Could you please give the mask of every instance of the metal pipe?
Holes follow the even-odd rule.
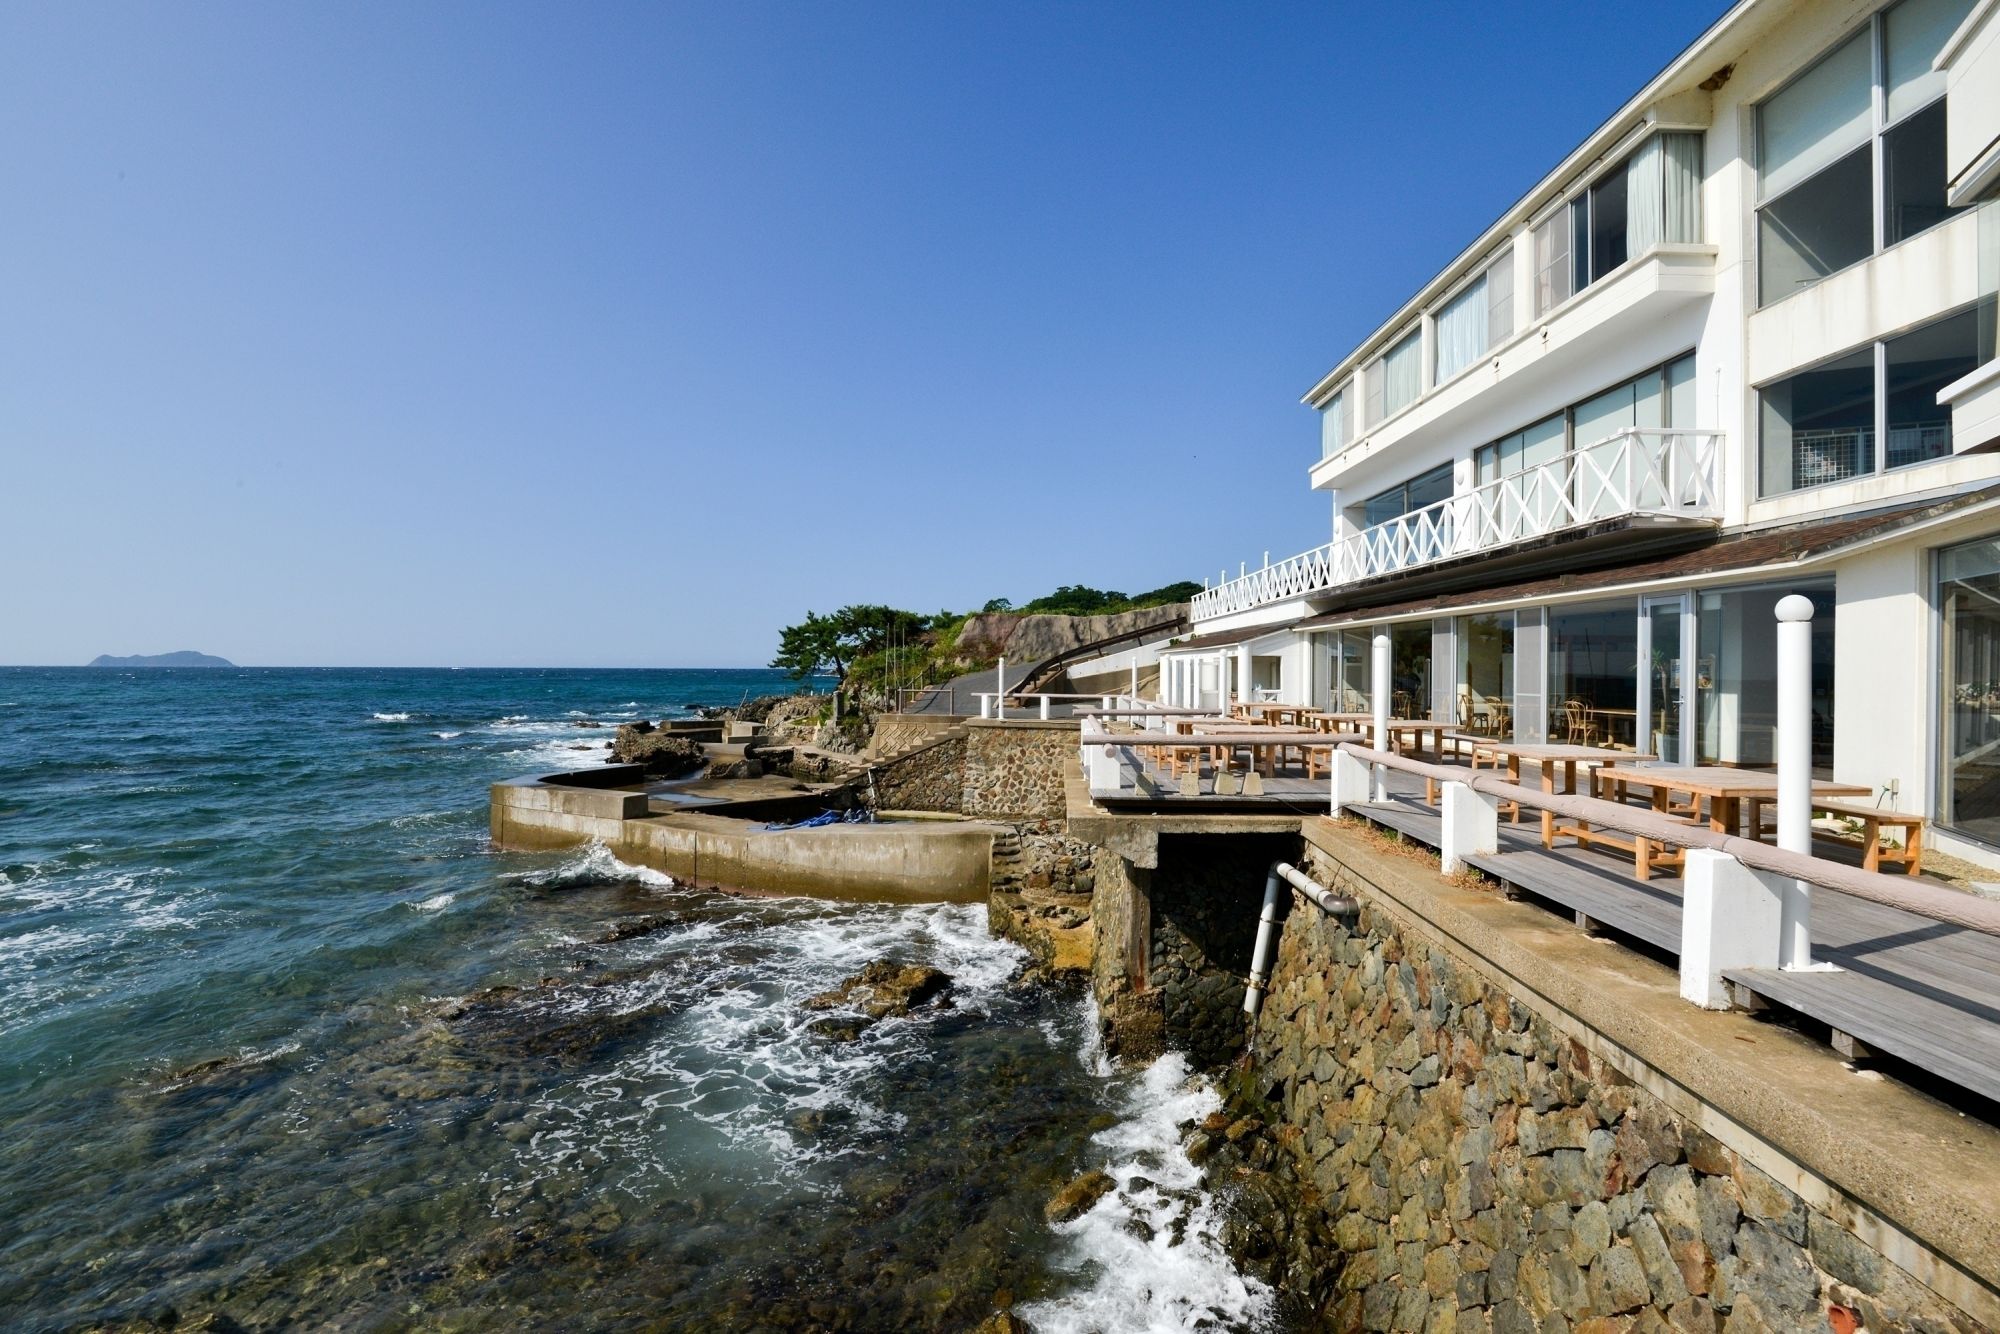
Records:
[[[1254,1045],[1254,1025],[1269,983],[1278,934],[1283,920],[1281,886],[1290,884],[1330,915],[1346,917],[1358,912],[1358,901],[1352,897],[1336,895],[1287,863],[1275,862],[1268,872],[1244,1008],[1252,1023],[1252,1039]]]

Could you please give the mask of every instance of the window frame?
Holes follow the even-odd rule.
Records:
[[[1754,162],[1752,197],[1751,257],[1756,309],[1765,309],[1937,228],[1966,210],[1948,207],[1944,217],[1892,242],[1887,241],[1885,174],[1885,141],[1889,132],[1945,100],[1944,91],[1890,120],[1888,116],[1888,15],[1905,1],[1897,0],[1870,13],[1865,28],[1870,47],[1870,127],[1867,145],[1871,171],[1870,216],[1871,249],[1867,255],[1780,295],[1767,295],[1764,289],[1764,212],[1846,161],[1857,149],[1844,153],[1770,198],[1764,198],[1762,184],[1766,166],[1765,108],[1839,52],[1865,29],[1860,25],[1838,37],[1752,106],[1752,143]]]
[[[1579,405],[1587,403],[1616,388],[1652,376],[1658,379],[1663,430],[1696,430],[1700,428],[1691,423],[1685,426],[1672,422],[1672,387],[1666,376],[1669,368],[1698,356],[1698,348],[1690,348],[1637,374],[1605,385],[1569,403],[1552,413],[1545,413],[1474,448],[1472,452],[1473,475],[1476,486],[1521,475],[1526,468],[1511,472],[1496,472],[1492,478],[1483,478],[1480,461],[1490,450],[1497,459],[1499,446],[1505,441],[1558,416],[1563,422],[1564,457],[1575,452],[1579,445],[1575,433],[1575,410]],[[1601,441],[1582,441],[1582,447],[1587,448]]]
[[[1985,293],[1909,326],[1880,334],[1863,342],[1846,347],[1752,386],[1757,407],[1753,415],[1757,432],[1751,470],[1756,480],[1756,501],[1772,500],[1943,462],[1953,457],[1953,451],[1892,466],[1888,465],[1889,402],[1888,387],[1889,344],[1995,302],[1995,294]],[[1764,396],[1771,387],[1850,358],[1865,350],[1872,351],[1873,384],[1871,469],[1832,480],[1768,492],[1762,487],[1765,433]]]
[[[1389,524],[1413,512],[1409,505],[1409,493],[1414,484],[1442,475],[1452,486],[1446,498],[1456,494],[1455,463],[1449,461],[1412,475],[1361,500],[1357,507],[1364,516],[1360,529],[1364,532]],[[1371,523],[1366,521],[1367,507],[1375,502],[1396,493],[1401,493],[1403,506],[1397,515]]]

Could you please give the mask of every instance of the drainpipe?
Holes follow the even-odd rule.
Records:
[[[1358,911],[1358,901],[1350,896],[1336,895],[1287,863],[1275,862],[1268,874],[1244,1008],[1252,1024],[1251,1042],[1254,1048],[1255,1024],[1267,988],[1281,922],[1282,885],[1287,884],[1303,893],[1329,915],[1349,918]]]

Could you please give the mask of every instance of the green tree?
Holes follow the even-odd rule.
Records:
[[[852,655],[843,642],[836,618],[808,612],[805,621],[781,630],[779,650],[769,665],[788,671],[798,681],[830,669],[843,681]]]

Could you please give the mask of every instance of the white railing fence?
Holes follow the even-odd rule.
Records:
[[[1626,428],[1609,437],[1512,476],[1496,479],[1444,500],[1205,590],[1193,599],[1190,618],[1200,621],[1489,550],[1612,519],[1643,514],[1710,519],[1720,517],[1720,431]]]

